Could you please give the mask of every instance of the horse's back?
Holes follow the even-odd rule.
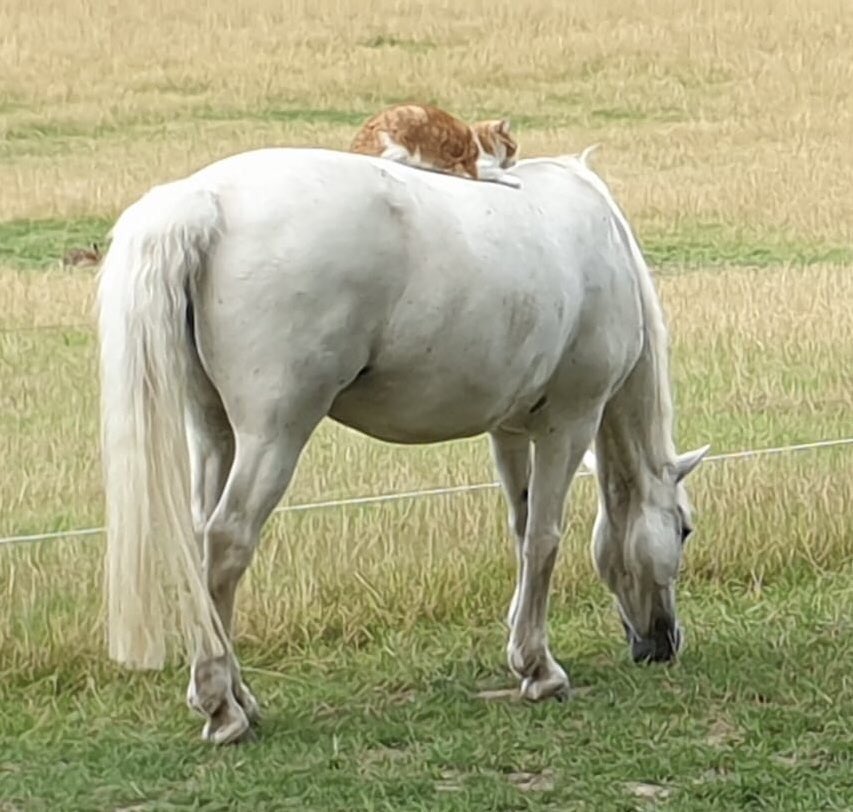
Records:
[[[233,379],[236,369],[280,370],[281,379],[267,384],[268,389],[290,385],[289,363],[303,370],[302,386],[315,387],[332,376],[341,384],[330,413],[345,423],[385,439],[418,442],[479,433],[534,405],[563,363],[568,348],[575,344],[593,393],[604,387],[622,361],[605,354],[620,342],[594,328],[606,289],[618,313],[631,305],[630,286],[620,291],[617,247],[599,224],[606,209],[596,194],[564,167],[545,162],[519,170],[522,190],[425,172],[370,158],[326,151],[281,149],[247,153],[213,164],[193,179],[218,195],[226,227],[198,289],[201,350],[215,379]],[[624,331],[623,311],[613,323]]]

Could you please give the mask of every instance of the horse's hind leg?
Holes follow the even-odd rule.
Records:
[[[186,418],[191,478],[191,499],[193,526],[197,541],[203,558],[205,527],[221,497],[234,459],[234,434],[220,397],[202,368],[196,355],[196,362],[189,366]]]
[[[206,526],[204,566],[208,587],[226,634],[230,640],[236,588],[251,560],[264,523],[282,496],[292,476],[304,445],[326,410],[314,404],[309,416],[283,404],[275,414],[260,415],[248,425],[237,429],[234,461],[220,500]],[[208,718],[203,737],[216,744],[239,740],[249,728],[249,714],[240,699],[241,685],[235,677],[236,663],[227,656],[214,658],[198,657],[193,666],[188,693],[190,704]]]
[[[527,435],[496,431],[490,435],[492,453],[502,486],[509,513],[509,524],[516,541],[516,551],[518,570],[517,584],[510,605],[506,622],[511,629],[514,624],[514,620],[523,568],[523,546],[528,517],[528,506],[530,467],[530,441]]]
[[[204,539],[205,529],[222,495],[234,460],[235,437],[219,394],[204,371],[197,355],[188,369],[188,390],[186,418],[191,478],[191,502],[193,526],[202,559],[204,559]],[[237,661],[231,657],[232,684],[235,698],[252,721],[260,716],[258,703],[241,677]]]

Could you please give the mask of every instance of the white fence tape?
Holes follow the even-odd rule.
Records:
[[[332,500],[292,504],[278,507],[273,513],[291,513],[358,506],[437,496],[449,495],[495,489],[500,486],[498,482],[487,482],[362,496]],[[706,456],[705,460],[714,462],[759,457],[817,449],[845,446],[853,444],[853,437],[825,440],[792,445],[738,451]],[[92,537],[103,533],[104,527],[89,528],[24,535],[0,537],[0,546],[34,543],[64,539]],[[577,476],[589,476],[588,472],[581,470]]]

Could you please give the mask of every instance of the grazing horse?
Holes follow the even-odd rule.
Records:
[[[180,180],[154,188],[120,215],[100,274],[98,297],[103,450],[107,515],[106,569],[110,656],[132,667],[161,668],[169,634],[180,630],[192,662],[187,703],[206,717],[203,738],[218,744],[240,740],[259,708],[243,681],[230,637],[236,588],[254,553],[263,524],[288,487],[305,443],[324,416],[376,438],[397,443],[432,443],[487,433],[508,505],[517,551],[517,583],[509,611],[508,662],[528,700],[567,694],[568,678],[549,650],[546,619],[550,579],[559,547],[566,494],[587,449],[594,445],[600,501],[591,548],[598,573],[614,593],[635,660],[670,661],[681,646],[674,589],[691,517],[682,482],[708,449],[678,456],[674,447],[666,328],[653,281],[629,226],[602,180],[586,166],[585,156],[525,160],[511,170],[522,183],[519,189],[428,173],[375,158],[316,149],[268,149],[234,155]]]

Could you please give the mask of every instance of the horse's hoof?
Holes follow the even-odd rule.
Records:
[[[241,732],[232,731],[227,734],[222,730],[219,736],[216,732],[209,734],[205,741],[215,745],[239,745],[255,743],[258,739],[258,735],[253,727],[250,725]]]
[[[235,697],[237,701],[242,708],[250,722],[254,723],[260,721],[261,715],[261,709],[259,703],[245,683],[240,682],[235,690]]]
[[[555,699],[559,702],[564,702],[570,698],[570,687],[568,677],[560,666],[554,663],[551,672],[544,676],[528,677],[521,682],[520,695],[525,700],[536,702],[551,698]]]
[[[248,717],[242,708],[233,698],[229,697],[229,701],[224,702],[208,720],[203,728],[202,735],[203,740],[216,745],[237,743],[244,740],[245,736],[250,733],[251,726]]]

